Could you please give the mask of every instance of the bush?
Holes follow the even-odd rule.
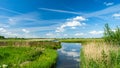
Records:
[[[4,36],[0,36],[0,39],[4,39],[5,37]]]

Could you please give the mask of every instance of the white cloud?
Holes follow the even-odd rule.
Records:
[[[71,29],[76,29],[76,27],[71,27]]]
[[[64,36],[68,36],[68,34],[64,34]]]
[[[64,32],[65,29],[61,27],[56,27],[58,28],[54,31],[57,32]]]
[[[54,38],[60,35],[57,33],[56,34],[52,33],[49,32],[49,33],[44,34],[49,38]]]
[[[103,31],[98,31],[92,30],[94,31],[90,31],[89,33],[94,35],[103,34]]]
[[[116,13],[112,15],[115,19],[120,19],[120,13]]]
[[[9,17],[8,22],[10,25],[16,24],[17,21],[15,19],[10,18]]]
[[[94,12],[82,15],[85,16],[87,18],[93,17],[97,17],[102,19],[106,19],[103,17],[98,17],[105,14],[115,13],[113,12],[119,12],[120,11],[119,7],[120,9],[120,4],[116,5],[106,8],[105,9]]]
[[[1,24],[1,21],[0,23],[0,27],[3,28],[1,27],[5,28],[8,28],[10,26],[6,24]]]
[[[59,27],[57,27],[56,32],[64,32],[65,31],[65,27],[69,27],[73,28],[77,26],[81,26],[85,25],[85,23],[81,23],[81,22],[86,20],[87,19],[81,16],[78,16],[76,17],[68,20],[67,18],[68,21],[63,24]]]
[[[47,33],[46,36],[53,36],[53,34],[51,33]]]
[[[72,19],[75,21],[85,21],[86,19],[85,18],[81,16],[78,16]]]
[[[115,3],[111,2],[104,2],[104,5],[109,6],[113,5]]]
[[[75,36],[82,36],[86,34],[83,33],[76,33]]]
[[[83,13],[81,13],[71,11],[61,10],[55,9],[43,8],[39,8],[39,9],[43,10],[56,12],[65,13],[75,14],[79,15]]]
[[[31,31],[25,30],[27,29],[22,29],[23,32],[28,33]]]
[[[6,29],[2,28],[0,28],[0,32],[3,32],[1,33],[6,32]]]
[[[14,37],[18,35],[9,31],[4,28],[0,28],[0,35],[2,35],[6,37]]]

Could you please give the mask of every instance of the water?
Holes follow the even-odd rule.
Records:
[[[79,64],[80,58],[80,52],[81,44],[79,43],[61,43],[62,47],[61,49],[58,49],[58,55],[59,53],[58,58],[56,68],[79,68],[80,62]]]

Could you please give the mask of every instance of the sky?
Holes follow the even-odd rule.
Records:
[[[11,37],[30,38],[95,38],[102,37],[104,32],[104,26],[107,22],[113,31],[114,29],[115,31],[116,26],[120,26],[120,0],[0,0],[0,35],[7,37]]]

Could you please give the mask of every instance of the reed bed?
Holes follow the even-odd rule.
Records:
[[[120,47],[111,45],[108,45],[105,43],[104,42],[100,43],[90,42],[92,43],[89,43],[83,46],[81,53],[81,67],[84,68],[120,68]]]

